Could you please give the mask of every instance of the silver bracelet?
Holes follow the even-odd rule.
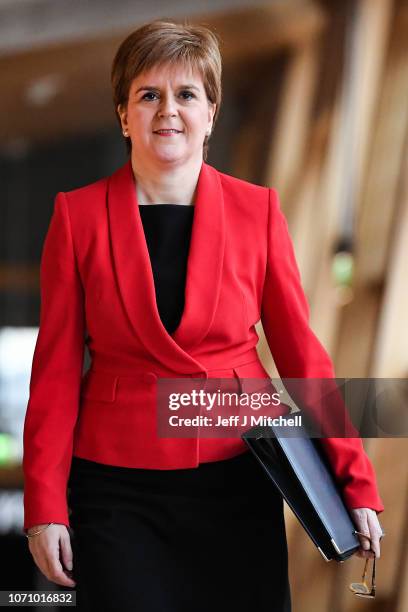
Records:
[[[47,529],[50,525],[55,524],[53,523],[48,523],[46,526],[39,530],[30,534],[27,533],[25,534],[27,538],[30,538],[40,534],[41,533]]]

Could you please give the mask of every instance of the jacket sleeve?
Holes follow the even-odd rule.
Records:
[[[309,306],[302,287],[301,280],[286,219],[281,210],[278,195],[275,189],[269,189],[269,196],[267,265],[261,307],[261,319],[269,347],[281,378],[314,378],[319,379],[335,377],[333,365],[328,354],[309,325]],[[361,507],[367,507],[382,513],[384,507],[378,492],[375,471],[365,451],[360,437],[344,438],[325,437],[320,439],[321,446],[326,454],[343,494],[344,500],[349,509]]]
[[[59,193],[55,198],[54,210],[45,240],[41,257],[40,272],[41,303],[40,326],[34,352],[30,382],[30,394],[25,418],[23,439],[24,505],[24,530],[37,524],[52,522],[69,525],[66,492],[68,477],[72,458],[73,432],[78,412],[80,387],[84,355],[85,321],[83,291],[76,264],[68,209],[65,193]]]

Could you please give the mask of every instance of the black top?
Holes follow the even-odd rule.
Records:
[[[142,221],[153,273],[158,311],[164,326],[170,334],[174,333],[180,322],[184,307],[184,297],[187,263],[195,205],[163,204],[152,204],[150,205],[138,205]]]

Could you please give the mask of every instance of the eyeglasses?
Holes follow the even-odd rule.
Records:
[[[374,554],[373,563],[371,581],[371,587],[367,584],[366,580],[367,572],[369,564],[370,559],[366,558],[361,582],[356,582],[349,585],[350,590],[357,596],[367,598],[375,598],[376,592],[376,586],[375,582],[376,572],[376,558]],[[354,533],[361,535],[367,536],[355,530]],[[382,538],[385,534],[383,532]]]
[[[375,579],[376,565],[376,558],[374,555],[373,561],[373,565],[371,581],[371,587],[367,584],[366,579],[368,567],[370,559],[368,557],[365,561],[364,569],[361,582],[354,582],[349,585],[350,590],[357,596],[367,598],[374,598],[376,593]]]

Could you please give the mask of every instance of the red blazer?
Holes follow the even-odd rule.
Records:
[[[84,187],[56,196],[54,212],[44,244],[41,262],[41,307],[40,328],[33,359],[29,399],[24,428],[25,528],[48,521],[69,525],[66,491],[72,455],[108,464],[130,467],[162,469],[193,468],[202,462],[228,458],[247,450],[241,439],[157,438],[155,385],[158,377],[181,377],[269,378],[256,353],[258,337],[254,326],[261,318],[266,337],[281,377],[308,378],[335,377],[331,360],[308,324],[309,312],[284,214],[280,210],[277,192],[222,173],[203,162],[198,182],[185,288],[185,306],[179,328],[171,335],[163,326],[157,308],[152,270],[139,211],[130,160],[112,175]],[[380,512],[385,509],[377,491],[375,473],[359,438],[326,438],[323,443],[349,507],[370,507]],[[84,342],[88,347],[92,360],[91,369],[83,376]]]

